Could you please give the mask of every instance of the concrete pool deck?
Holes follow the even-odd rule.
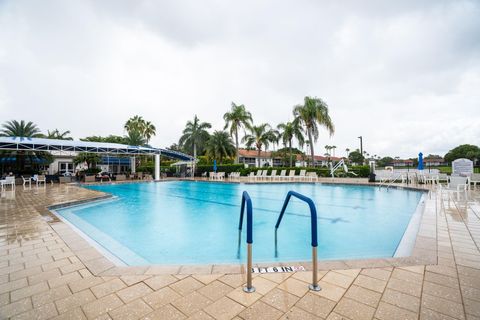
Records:
[[[48,211],[47,207],[69,202],[84,201],[104,196],[98,192],[71,185],[54,185],[38,188],[3,192],[0,199],[0,318],[25,319],[225,319],[468,319],[480,319],[480,191],[470,191],[468,201],[449,201],[432,192],[426,203],[412,257],[363,260],[321,261],[319,267],[321,292],[308,292],[308,284],[311,280],[311,272],[279,273],[254,275],[253,284],[258,291],[247,295],[241,288],[247,279],[241,265],[117,267],[69,227]],[[348,182],[338,178],[337,182]]]

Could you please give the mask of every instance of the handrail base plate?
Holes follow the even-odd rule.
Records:
[[[322,290],[320,286],[318,285],[309,284],[309,289],[313,291],[320,291]]]
[[[253,287],[253,286],[249,288],[245,286],[244,288],[243,286],[243,291],[247,293],[252,293],[256,291],[255,287]]]

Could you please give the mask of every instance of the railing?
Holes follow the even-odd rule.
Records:
[[[341,159],[334,167],[331,162],[330,165],[330,170],[332,178],[334,178],[334,174],[336,170],[340,168],[340,167],[345,165],[344,159]]]
[[[392,186],[397,180],[402,178],[402,174],[398,174],[398,175],[387,180],[379,184],[379,189],[381,189],[381,187],[386,187],[387,189],[388,190],[390,186]]]
[[[244,291],[250,293],[255,291],[255,289],[252,285],[252,255],[253,233],[253,215],[252,202],[250,197],[247,191],[244,191],[242,195],[242,199],[240,215],[239,226],[239,234],[238,241],[239,239],[238,248],[238,256],[239,258],[241,238],[243,220],[245,205],[246,203],[247,211],[247,241],[246,239],[247,245],[247,286],[243,288]]]
[[[277,243],[277,231],[279,227],[283,217],[288,204],[292,196],[293,196],[305,202],[309,205],[311,217],[311,235],[312,257],[313,272],[312,277],[312,284],[309,285],[310,290],[316,291],[320,291],[322,289],[318,284],[318,266],[317,249],[318,245],[317,232],[317,214],[315,205],[313,201],[309,198],[301,194],[294,191],[289,191],[284,202],[283,206],[275,226],[275,247]]]

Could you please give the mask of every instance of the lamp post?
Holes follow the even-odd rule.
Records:
[[[357,138],[360,139],[360,152],[363,156],[363,138],[364,137],[360,136]]]

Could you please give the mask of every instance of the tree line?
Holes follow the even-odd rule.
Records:
[[[281,123],[274,127],[267,123],[254,124],[252,115],[243,104],[231,103],[231,109],[223,115],[225,124],[222,130],[216,130],[211,134],[207,131],[213,127],[210,123],[201,121],[195,114],[193,121],[188,121],[177,144],[172,144],[171,149],[181,151],[193,155],[196,159],[197,155],[205,155],[212,159],[218,159],[221,163],[225,159],[234,157],[234,162],[239,164],[239,155],[240,143],[244,143],[247,148],[255,149],[259,158],[262,151],[268,149],[270,145],[277,145],[281,143],[288,149],[290,166],[293,166],[293,156],[298,150],[292,147],[295,140],[302,149],[306,143],[309,148],[311,159],[314,159],[314,143],[318,141],[320,128],[325,128],[331,136],[335,133],[335,128],[329,113],[329,108],[326,102],[319,98],[306,96],[302,104],[293,106],[291,121]]]

